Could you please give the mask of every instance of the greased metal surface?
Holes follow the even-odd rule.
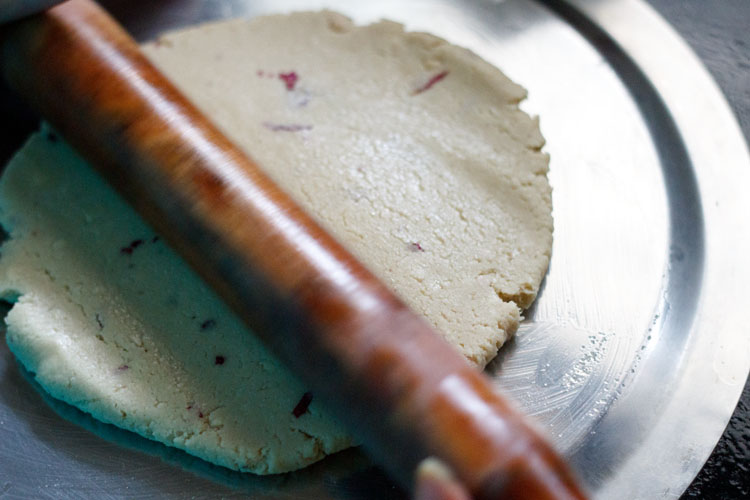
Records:
[[[748,341],[740,313],[748,295],[743,286],[750,274],[742,257],[750,248],[750,237],[744,220],[750,209],[740,197],[750,178],[747,148],[721,94],[689,50],[649,8],[636,1],[580,1],[574,9],[553,1],[547,7],[528,1],[486,2],[434,1],[359,3],[342,1],[213,2],[164,3],[161,12],[147,2],[135,2],[114,10],[143,40],[167,29],[208,19],[328,6],[364,22],[386,16],[471,48],[529,89],[528,112],[540,114],[551,162],[556,229],[551,268],[540,297],[517,336],[490,368],[497,380],[549,432],[597,498],[673,498],[683,490],[712,449],[732,411],[749,369]],[[398,498],[398,494],[355,450],[331,457],[313,468],[285,477],[262,478],[232,473],[94,421],[72,408],[56,403],[57,412],[103,436],[103,440],[56,416],[30,387],[3,345],[0,350],[0,492],[11,497],[150,496],[241,497],[250,493],[259,498]]]

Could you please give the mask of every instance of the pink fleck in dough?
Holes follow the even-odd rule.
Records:
[[[425,92],[431,88],[437,83],[444,79],[449,73],[449,71],[445,70],[433,76],[422,85],[415,89],[412,93],[412,95],[416,95]]]
[[[290,91],[294,90],[296,84],[298,80],[298,75],[293,71],[286,73],[279,73],[279,78],[285,83],[286,89]]]

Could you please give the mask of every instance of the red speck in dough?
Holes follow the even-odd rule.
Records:
[[[204,413],[202,412],[202,408],[201,408],[193,402],[191,402],[186,406],[186,410],[194,412],[195,416],[196,414],[198,418],[204,418]]]
[[[298,75],[293,71],[286,73],[279,73],[278,77],[285,83],[286,89],[290,91],[294,89],[298,79]]]
[[[410,247],[411,250],[417,252],[424,252],[424,249],[419,242],[412,242],[409,247]]]
[[[132,255],[135,249],[142,245],[145,242],[141,239],[137,239],[132,241],[129,245],[120,249],[120,253],[127,255]]]
[[[430,78],[426,83],[419,87],[415,89],[412,93],[412,95],[416,95],[428,90],[437,83],[443,79],[449,74],[449,70],[445,70]]]
[[[292,412],[295,418],[299,418],[308,411],[308,408],[311,402],[313,397],[311,392],[305,392],[302,396],[300,400],[295,407]]]

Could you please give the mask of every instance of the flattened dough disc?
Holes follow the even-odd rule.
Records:
[[[474,55],[427,34],[405,33],[400,25],[388,22],[357,28],[342,16],[325,11],[225,22],[167,35],[145,49],[154,62],[237,143],[251,153],[286,190],[418,312],[426,316],[471,362],[483,367],[517,326],[521,310],[534,299],[549,260],[552,226],[547,166],[537,122],[517,109],[525,91]],[[36,134],[9,165],[0,185],[0,216],[11,238],[1,249],[0,284],[7,297],[20,297],[9,315],[7,340],[14,353],[50,394],[109,422],[230,468],[266,474],[296,469],[352,444],[347,434],[314,400],[307,408],[304,387],[267,352],[200,280],[80,158],[50,132]]]

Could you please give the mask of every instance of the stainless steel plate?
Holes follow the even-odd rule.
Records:
[[[112,9],[141,40],[170,29],[212,19],[327,7],[341,11],[364,23],[384,16],[404,22],[410,29],[427,30],[474,50],[530,90],[525,109],[539,116],[552,160],[550,178],[554,188],[555,241],[551,266],[540,297],[517,336],[489,368],[489,372],[546,431],[569,458],[596,499],[677,498],[700,469],[730,417],[750,368],[750,340],[742,311],[749,301],[750,203],[742,197],[750,184],[750,161],[747,148],[726,102],[702,66],[675,33],[646,5],[636,0],[580,0],[567,4],[560,2],[443,0],[360,2],[341,0],[186,0],[179,2],[108,2]],[[340,453],[307,470],[285,476],[262,478],[228,471],[96,421],[66,405],[39,394],[2,344],[0,353],[0,497],[127,497],[399,498],[399,494],[358,450]]]

